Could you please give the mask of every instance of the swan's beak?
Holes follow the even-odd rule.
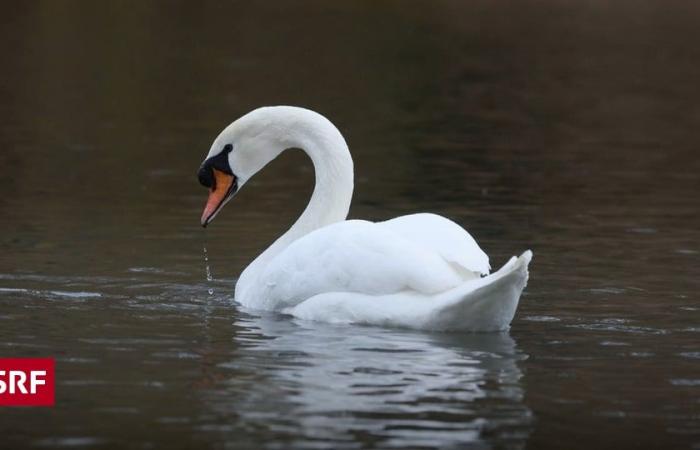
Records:
[[[237,181],[236,177],[214,168],[212,168],[215,182],[209,190],[209,194],[207,202],[201,217],[201,225],[205,227],[209,224],[224,205],[233,195],[237,189]]]

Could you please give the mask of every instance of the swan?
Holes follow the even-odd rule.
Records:
[[[315,187],[308,204],[293,226],[249,264],[239,277],[235,287],[234,301],[247,308],[282,312],[301,319],[334,323],[360,324],[428,330],[477,332],[508,329],[527,281],[532,252],[528,250],[518,257],[513,257],[499,270],[490,274],[489,259],[468,232],[451,220],[431,213],[410,214],[381,222],[346,220],[353,192],[353,163],[347,144],[338,129],[324,116],[304,108],[288,106],[270,106],[256,109],[233,122],[217,136],[198,172],[199,182],[210,190],[200,224],[205,228],[249,179],[286,149],[302,149],[311,159],[315,172]]]

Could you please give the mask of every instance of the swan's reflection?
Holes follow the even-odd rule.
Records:
[[[219,398],[218,409],[236,413],[237,429],[260,432],[263,440],[284,438],[301,446],[332,443],[334,448],[356,445],[360,442],[392,447],[447,447],[464,443],[523,445],[530,431],[531,413],[524,403],[518,361],[525,358],[507,333],[465,335],[449,334],[428,334],[367,327],[329,325],[297,321],[276,314],[260,316],[247,315],[237,321],[236,350],[229,361],[221,364],[221,368],[232,371],[228,394]]]

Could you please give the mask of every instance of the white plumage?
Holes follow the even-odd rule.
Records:
[[[289,230],[247,267],[237,282],[235,298],[242,305],[252,308],[281,311],[303,319],[340,323],[352,323],[440,330],[489,331],[508,329],[527,279],[532,252],[528,251],[511,260],[498,271],[490,275],[489,259],[468,232],[450,220],[434,214],[414,214],[376,223],[360,220],[346,220],[353,189],[353,167],[348,148],[339,131],[324,117],[306,109],[291,107],[267,107],[253,111],[227,127],[214,142],[208,158],[216,157],[227,143],[234,147],[228,156],[229,167],[241,186],[261,168],[287,148],[300,148],[308,153],[315,166],[316,186],[306,210]]]

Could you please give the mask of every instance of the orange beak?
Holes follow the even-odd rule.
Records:
[[[215,181],[214,185],[210,188],[207,202],[201,217],[201,225],[206,227],[213,219],[226,202],[236,192],[236,177],[214,168],[213,171]]]

